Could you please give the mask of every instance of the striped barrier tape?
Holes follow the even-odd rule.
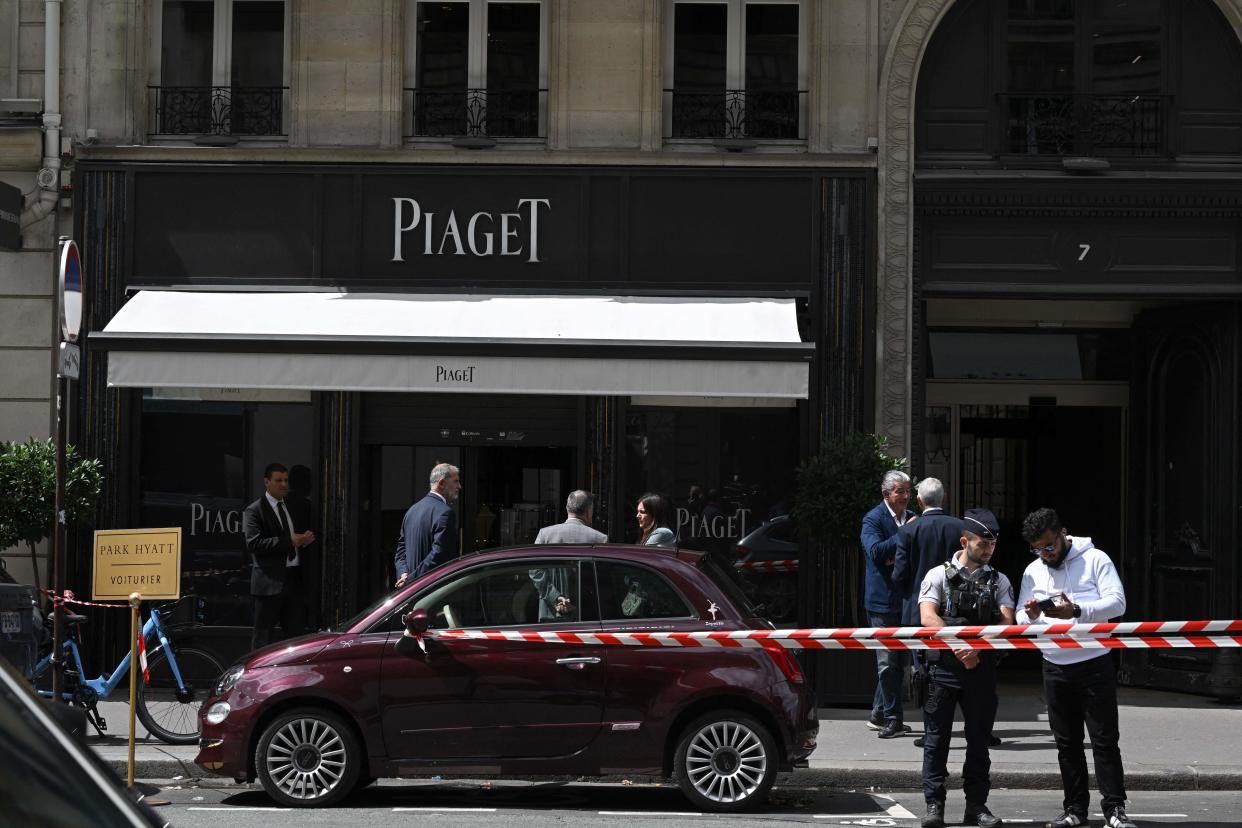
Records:
[[[765,572],[798,572],[798,560],[793,560],[757,561],[745,562],[739,561],[734,564],[734,568],[742,571]]]
[[[539,631],[476,629],[433,630],[429,635],[444,640],[486,640],[581,645],[607,645],[644,647],[757,648],[865,650],[875,649],[922,650],[955,650],[1148,649],[1215,648],[1242,647],[1242,635],[1227,635],[1218,630],[1213,635],[1185,629],[1182,634],[1140,634],[1132,632],[1116,632],[1072,634],[1056,633],[1036,635],[1028,629],[1032,625],[1019,625],[1027,634],[987,637],[952,634],[942,637],[914,637],[899,638],[883,636],[816,635],[822,632],[840,632],[832,630],[764,630],[608,633],[589,631]],[[937,630],[961,633],[984,628],[948,627]],[[1194,622],[1232,628],[1240,622]],[[1100,625],[1055,625],[1059,627],[1091,628]]]
[[[51,590],[44,588],[40,588],[41,593],[51,599],[54,605],[70,604],[70,605],[120,609],[130,609],[129,603],[120,603],[98,602],[79,600],[74,597],[74,593],[70,590],[65,590],[62,595],[58,595]]]

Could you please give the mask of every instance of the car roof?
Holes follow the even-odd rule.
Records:
[[[500,547],[464,554],[450,561],[433,571],[450,568],[456,570],[472,564],[498,560],[516,560],[535,557],[578,557],[587,556],[644,563],[668,563],[679,562],[696,568],[706,553],[696,550],[669,547],[614,543],[600,544],[564,543],[560,544],[528,544]]]

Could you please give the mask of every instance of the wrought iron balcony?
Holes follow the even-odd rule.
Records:
[[[666,138],[792,140],[804,137],[801,130],[802,97],[806,90],[725,90],[717,92],[688,91],[665,89],[665,101],[671,127]]]
[[[151,86],[149,106],[151,134],[160,135],[283,136],[286,87],[190,86]]]
[[[545,138],[542,113],[546,111],[546,89],[501,90],[476,88],[451,90],[405,88],[405,137],[480,138]]]
[[[1001,99],[1004,120],[1003,153],[1012,155],[1083,156],[1166,156],[1170,152],[1165,128],[1172,96],[1153,95],[1033,94],[1002,94]]]

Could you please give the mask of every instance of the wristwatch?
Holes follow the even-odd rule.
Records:
[[[1073,612],[1072,614],[1073,618],[1080,618],[1082,614],[1081,606],[1075,603],[1073,606]]]

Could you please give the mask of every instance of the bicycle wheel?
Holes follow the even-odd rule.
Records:
[[[148,658],[150,681],[146,684],[139,677],[136,714],[151,734],[170,744],[195,744],[198,740],[200,729],[199,711],[203,701],[209,696],[224,667],[216,657],[207,652],[195,648],[172,645],[176,663],[186,687],[184,692],[179,690],[164,646],[153,651]]]

